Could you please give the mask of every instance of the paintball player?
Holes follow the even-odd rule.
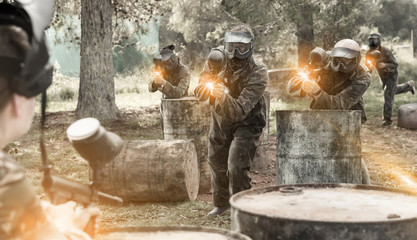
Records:
[[[199,83],[194,92],[200,101],[210,103],[211,111],[211,120],[209,138],[208,158],[212,176],[211,180],[213,192],[214,209],[207,215],[218,215],[224,213],[229,207],[229,197],[238,192],[251,188],[250,163],[253,159],[258,146],[262,130],[266,124],[266,103],[263,95],[269,79],[267,69],[264,64],[253,56],[254,46],[254,36],[252,31],[247,25],[238,25],[225,34],[224,45],[213,49],[209,55],[200,77]]]
[[[363,95],[370,85],[371,81],[371,76],[368,68],[360,63],[360,47],[356,41],[349,39],[344,39],[336,43],[334,47],[330,53],[326,52],[322,49],[320,51],[326,61],[320,63],[322,67],[316,70],[313,76],[306,76],[297,75],[291,79],[288,83],[287,89],[290,94],[294,96],[308,96],[313,99],[309,107],[312,109],[352,110],[361,110],[362,114],[361,122],[365,123],[367,119],[364,109]],[[319,51],[318,47],[311,52],[310,56]]]
[[[392,120],[391,118],[394,101],[394,95],[409,92],[411,92],[414,96],[415,92],[415,84],[413,80],[411,80],[404,84],[397,85],[398,81],[398,73],[397,69],[398,65],[395,58],[392,53],[389,49],[381,45],[381,35],[378,33],[374,33],[369,35],[368,41],[369,49],[366,54],[366,58],[370,61],[367,61],[367,65],[371,71],[375,68],[377,69],[382,85],[384,92],[384,97],[383,120],[382,126],[388,126],[392,125]]]
[[[44,30],[50,22],[54,7],[54,0],[36,0],[24,3],[17,1],[10,3],[0,2],[0,131],[0,148],[4,149],[8,143],[24,135],[29,129],[33,119],[36,102],[36,95],[44,91],[51,84],[52,76],[52,67],[49,63],[49,55],[47,49]],[[75,202],[57,206],[49,205],[37,197],[34,189],[25,175],[24,170],[14,161],[0,150],[0,240],[41,239],[91,239],[83,230],[90,216],[97,215],[98,209],[90,209],[80,212],[75,212]],[[61,216],[63,221],[58,220],[53,217]]]
[[[363,124],[367,120],[364,108],[363,96],[365,92],[371,84],[371,75],[367,67],[361,64],[360,47],[356,41],[349,39],[343,39],[336,43],[331,52],[326,52],[320,48],[313,49],[310,55],[310,64],[317,67],[313,74],[303,75],[298,75],[290,79],[288,83],[287,89],[290,94],[294,96],[307,96],[313,99],[309,107],[312,109],[349,110],[361,110],[361,121]],[[362,159],[361,165],[362,177],[362,184],[370,184],[369,174],[365,164]]]
[[[176,48],[174,45],[170,45],[161,49],[160,53],[154,55],[153,62],[154,63],[153,78],[149,84],[149,91],[154,92],[158,90],[163,93],[163,98],[170,99],[175,99],[187,96],[189,86],[190,82],[190,72],[188,68],[180,62],[180,58],[172,51]]]

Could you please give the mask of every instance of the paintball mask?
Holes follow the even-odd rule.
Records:
[[[173,45],[168,45],[161,50],[159,54],[155,54],[153,60],[154,64],[157,66],[162,67],[167,70],[169,71],[173,69],[177,66],[178,62],[179,61],[177,56],[175,55],[173,51],[175,48],[175,46]]]
[[[381,35],[378,33],[374,33],[370,35],[368,39],[368,44],[370,48],[370,49],[374,49],[378,48],[381,44]]]
[[[225,42],[224,51],[225,55],[228,60],[227,62],[233,71],[236,71],[244,67],[247,63],[253,52],[253,35],[243,32],[227,32],[225,36]]]
[[[253,36],[247,33],[241,32],[227,32],[225,36],[225,54],[228,59],[236,58],[241,59],[245,59],[249,58],[252,54],[253,50]]]
[[[360,60],[360,48],[357,42],[353,40],[349,39],[343,39],[335,44],[334,48],[332,50],[330,55],[332,58],[331,63],[331,67],[334,72],[338,72],[347,73],[351,72],[355,70],[359,64]]]
[[[52,18],[54,7],[54,0],[33,0],[29,1],[23,0],[8,3],[4,2],[0,3],[0,25],[14,25],[23,29],[29,37],[30,43],[30,50],[23,56],[10,56],[0,52],[0,57],[1,73],[10,79],[10,84],[12,91],[18,94],[29,98],[35,96],[44,91],[51,85],[53,68],[49,61],[49,55],[45,38],[44,30],[49,24]]]

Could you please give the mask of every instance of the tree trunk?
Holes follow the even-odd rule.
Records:
[[[411,30],[411,41],[412,51],[414,58],[417,58],[417,28],[413,30]]]
[[[81,57],[79,97],[76,111],[79,118],[88,117],[94,117],[100,120],[116,119],[119,111],[115,103],[114,78],[112,47],[112,7],[111,0],[81,0]]]
[[[298,41],[298,66],[301,67],[308,63],[309,54],[313,47],[314,38],[313,19],[312,7],[307,2],[300,4],[298,15],[297,30],[296,34]]]

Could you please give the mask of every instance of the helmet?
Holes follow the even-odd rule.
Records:
[[[234,71],[236,71],[244,67],[248,62],[253,53],[253,48],[254,36],[251,29],[246,25],[239,25],[232,28],[230,32],[226,32],[224,40],[224,52],[227,59],[227,63],[230,68]]]
[[[381,44],[381,35],[378,33],[374,33],[370,34],[370,35],[368,39],[368,46],[369,44],[370,49],[374,49],[378,48]]]
[[[229,60],[235,57],[239,59],[245,59],[249,58],[252,54],[253,50],[253,35],[247,33],[241,32],[226,32],[225,39],[225,54]]]
[[[212,49],[210,53],[207,58],[207,62],[209,66],[210,70],[211,70],[218,73],[219,72],[222,70],[225,64],[225,61],[223,53],[218,49]]]
[[[177,66],[178,62],[179,61],[177,56],[174,53],[175,46],[173,45],[169,45],[162,48],[159,54],[155,54],[153,60],[154,64],[156,65],[160,64],[162,66],[167,70],[171,70],[175,68]]]
[[[309,57],[309,66],[314,67],[312,68],[317,68],[325,66],[328,63],[329,59],[329,54],[323,49],[319,47],[316,47],[310,52]]]
[[[39,0],[30,1],[18,0],[11,3],[4,2],[0,3],[0,25],[14,25],[24,30],[27,34],[29,38],[29,42],[30,46],[27,52],[22,53],[21,56],[9,55],[0,51],[0,65],[7,65],[11,68],[7,71],[3,67],[0,71],[0,75],[7,77],[10,81],[11,90],[15,93],[29,98],[33,97],[46,90],[50,85],[52,81],[52,76],[53,68],[49,61],[49,55],[45,38],[44,30],[49,24],[52,17],[54,6],[54,0],[41,1]]]
[[[359,44],[355,41],[351,39],[343,39],[336,43],[334,47],[331,52],[330,56],[332,57],[331,63],[331,67],[333,71],[338,72],[348,73],[354,71],[360,62],[360,49]]]

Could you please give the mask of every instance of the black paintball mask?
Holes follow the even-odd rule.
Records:
[[[235,71],[244,67],[247,63],[253,53],[253,43],[254,39],[253,35],[243,32],[226,32],[224,42],[224,49],[225,55],[231,68]]]
[[[179,62],[179,61],[178,57],[174,54],[173,50],[175,49],[175,45],[169,45],[163,48],[162,48],[159,54],[155,54],[153,60],[155,66],[164,68],[166,70],[170,71],[176,68]]]
[[[373,33],[372,35],[371,33],[368,39],[368,46],[371,48],[369,49],[374,49],[378,48],[381,44],[381,35],[378,33]]]
[[[11,90],[15,93],[30,98],[35,96],[45,91],[52,84],[52,78],[53,68],[49,61],[49,56],[44,31],[51,21],[54,8],[54,0],[21,0],[10,3],[0,2],[0,25],[14,25],[23,29],[29,37],[30,43],[30,49],[24,56],[8,56],[4,53],[0,53],[0,74],[10,79]]]
[[[368,40],[368,44],[370,48],[370,49],[374,49],[378,48],[381,44],[381,42],[379,38],[369,38]]]

